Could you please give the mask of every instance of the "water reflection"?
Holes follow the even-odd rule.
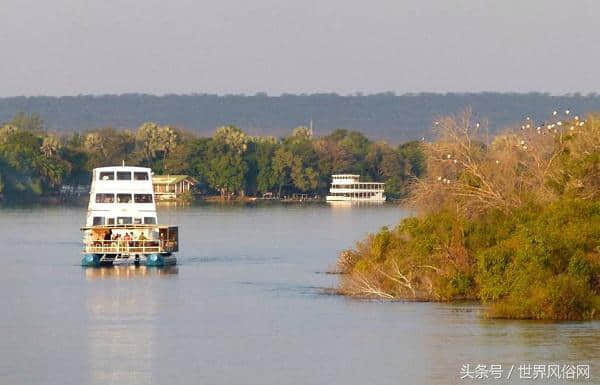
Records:
[[[156,345],[161,313],[169,300],[168,288],[176,282],[156,278],[178,275],[178,268],[174,266],[162,268],[139,266],[117,266],[108,268],[85,268],[85,276],[91,286],[85,288],[85,305],[87,317],[87,350],[88,384],[147,384],[152,382],[154,366],[160,359]],[[141,277],[150,279],[135,279]]]
[[[96,268],[92,267],[88,268],[84,268],[85,277],[89,280],[102,279],[129,279],[138,277],[159,276],[169,276],[178,274],[178,266],[158,267],[151,267],[130,265],[128,266],[122,266],[104,267]]]

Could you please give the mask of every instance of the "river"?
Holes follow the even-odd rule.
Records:
[[[482,319],[480,306],[472,303],[452,304],[388,302],[355,300],[329,294],[326,289],[336,287],[337,276],[325,273],[334,266],[338,252],[381,227],[397,223],[407,213],[394,205],[354,207],[291,205],[237,206],[212,205],[165,209],[159,211],[159,221],[180,225],[181,249],[178,266],[166,269],[125,267],[105,269],[80,268],[80,231],[85,215],[85,207],[25,207],[0,209],[0,255],[3,265],[0,271],[0,384],[363,384],[548,383],[548,379],[527,379],[527,365],[541,365],[548,371],[550,365],[590,365],[590,379],[556,381],[551,383],[600,383],[600,322],[570,323],[531,322]],[[490,376],[486,379],[469,379],[477,365]],[[492,378],[500,372],[504,379]],[[512,366],[510,381],[505,380]]]

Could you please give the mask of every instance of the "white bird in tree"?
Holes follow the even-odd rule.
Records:
[[[556,115],[557,115],[558,112],[555,110],[553,112],[554,117]]]

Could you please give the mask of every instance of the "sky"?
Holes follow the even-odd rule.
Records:
[[[560,0],[305,0],[301,1],[265,0],[129,0],[0,0],[0,96],[14,96],[142,93],[161,94],[213,93],[218,94],[267,94],[334,92],[342,94],[390,92],[470,92],[489,91],[512,92],[587,93],[600,91],[600,0]]]

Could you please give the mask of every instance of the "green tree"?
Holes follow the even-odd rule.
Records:
[[[246,173],[248,168],[245,160],[244,155],[248,147],[248,136],[235,126],[223,126],[216,129],[211,141],[208,146],[208,166],[207,178],[212,187],[219,191],[222,198],[228,197],[233,194],[239,194],[244,195],[245,191],[245,181]]]

